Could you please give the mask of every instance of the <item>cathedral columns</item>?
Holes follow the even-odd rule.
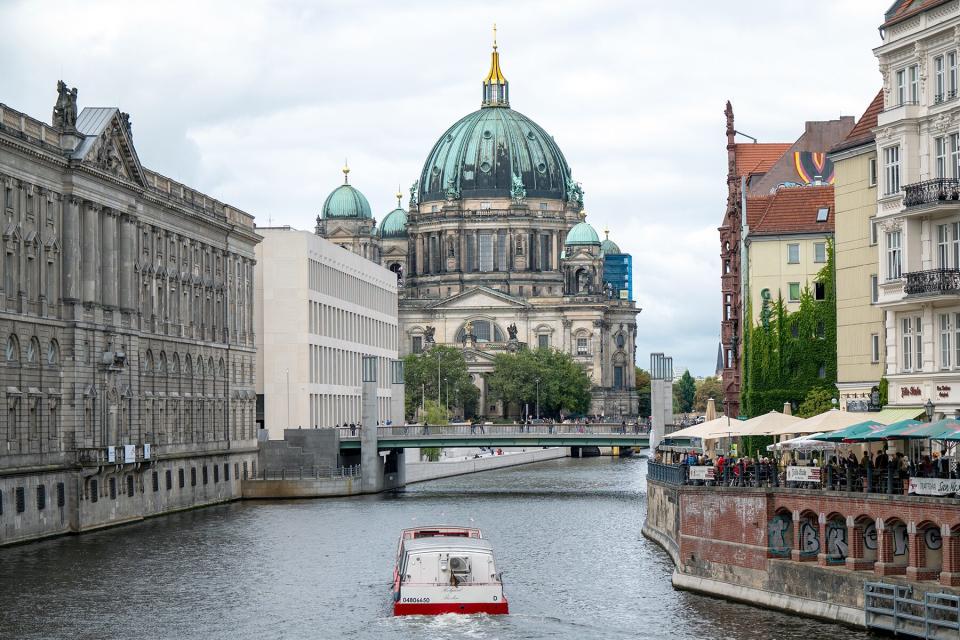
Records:
[[[97,240],[100,212],[100,206],[92,203],[84,203],[83,212],[82,269],[82,299],[85,304],[91,304],[97,302],[98,268],[97,270],[98,246]]]
[[[466,247],[466,232],[462,229],[458,229],[459,245],[459,254],[457,257],[457,262],[458,270],[462,273],[469,271],[466,264],[466,254],[467,256]]]
[[[134,260],[134,249],[136,240],[134,219],[128,215],[123,215],[120,219],[119,278],[118,286],[120,310],[124,312],[132,312],[135,308],[133,292]]]
[[[62,269],[63,297],[65,302],[77,302],[80,298],[81,260],[80,245],[80,222],[81,214],[80,209],[81,201],[74,197],[65,198],[65,209],[63,217],[62,234],[62,248],[63,252]]]

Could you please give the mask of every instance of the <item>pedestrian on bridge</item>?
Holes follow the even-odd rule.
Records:
[[[349,425],[351,436],[355,436],[356,434],[356,426],[353,422]]]

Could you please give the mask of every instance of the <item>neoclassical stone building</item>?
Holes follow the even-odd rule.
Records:
[[[352,247],[397,273],[402,284],[400,302],[400,355],[417,352],[435,343],[461,347],[481,393],[480,412],[485,415],[501,414],[505,409],[486,398],[485,375],[491,372],[496,353],[517,348],[557,348],[572,354],[587,370],[593,383],[592,413],[619,416],[637,413],[634,372],[637,306],[604,277],[604,250],[620,252],[612,241],[603,245],[595,230],[584,220],[583,193],[555,140],[535,122],[509,107],[509,85],[501,70],[495,43],[490,70],[483,82],[482,107],[453,124],[434,145],[410,194],[409,212],[399,206],[386,216],[374,236],[368,238],[366,223],[373,223],[363,195],[346,198],[341,185],[327,200],[316,232],[347,248]],[[351,226],[357,230],[354,234],[342,233]]]
[[[0,104],[0,208],[4,249],[0,269],[0,338],[5,346],[0,374],[0,544],[89,529],[239,496],[241,474],[251,472],[256,458],[253,311],[254,246],[258,240],[251,216],[143,167],[134,148],[130,117],[115,108],[86,108],[77,113],[77,92],[61,83],[51,125]]]

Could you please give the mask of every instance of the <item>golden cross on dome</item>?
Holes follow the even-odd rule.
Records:
[[[396,195],[396,197],[398,201],[397,208],[401,208],[402,195],[403,195],[401,190],[400,185],[398,185],[398,189]]]
[[[344,184],[348,184],[348,175],[350,172],[350,168],[349,168],[347,159],[345,157],[345,162],[342,171],[344,175]]]
[[[497,30],[496,23],[494,23],[493,26],[493,49],[496,50],[497,48]]]

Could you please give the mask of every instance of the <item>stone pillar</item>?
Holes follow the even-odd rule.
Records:
[[[829,553],[826,526],[826,514],[820,513],[818,516],[819,548],[817,556],[817,562],[819,566],[828,566],[828,555]]]
[[[118,300],[121,311],[130,312],[135,310],[134,281],[134,261],[136,237],[135,219],[125,214],[120,220],[120,236],[118,278]]]
[[[75,303],[81,299],[81,240],[80,236],[81,214],[80,208],[81,202],[77,197],[70,197],[65,200],[63,217],[62,242],[63,255],[62,260],[62,272],[61,277],[63,285],[62,295],[65,302]]]
[[[85,304],[91,304],[97,302],[97,286],[99,278],[98,259],[99,244],[98,239],[100,207],[92,203],[85,203],[83,211],[82,271],[82,299]]]
[[[908,566],[906,567],[905,574],[908,579],[915,580],[933,580],[938,578],[939,572],[926,569],[926,546],[923,537],[922,532],[918,532],[915,523],[909,523],[908,528]]]
[[[100,252],[102,265],[101,274],[101,292],[102,304],[106,307],[111,309],[117,307],[118,281],[117,267],[118,263],[117,248],[117,220],[116,211],[109,209],[104,209],[101,219],[101,231],[102,247]]]
[[[943,525],[941,533],[943,542],[942,553],[942,570],[939,576],[939,580],[942,585],[949,586],[960,586],[960,538],[952,532],[950,525]]]
[[[877,555],[877,561],[874,566],[874,570],[875,574],[880,576],[891,575],[901,575],[905,573],[905,567],[898,567],[893,565],[894,553],[894,531],[886,526],[883,520],[878,520],[877,527],[877,542],[878,546]]]
[[[864,527],[856,523],[852,516],[847,516],[847,531],[848,553],[845,563],[846,568],[852,570],[868,570],[873,568],[873,563],[864,559],[865,544],[864,546]]]
[[[364,371],[361,392],[361,489],[363,493],[375,493],[383,490],[383,464],[379,455],[377,425],[378,418],[376,368],[372,366],[373,371]]]

